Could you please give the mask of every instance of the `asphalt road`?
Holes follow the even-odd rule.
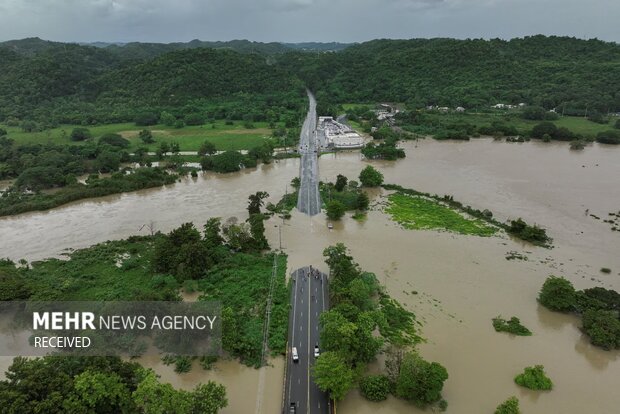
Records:
[[[311,273],[311,267],[304,267],[293,272],[293,288],[291,294],[292,311],[289,317],[289,334],[287,358],[287,366],[285,382],[285,403],[284,412],[288,414],[292,403],[296,404],[296,414],[322,414],[329,413],[329,400],[327,394],[321,391],[313,382],[311,374],[311,368],[316,360],[314,356],[314,345],[320,345],[319,332],[319,315],[328,308],[328,296],[327,275],[317,272],[315,268]],[[292,346],[297,348],[299,359],[298,363],[292,361]]]
[[[308,91],[309,105],[309,109],[301,130],[299,147],[298,150],[301,155],[300,172],[300,185],[297,208],[301,212],[313,216],[319,214],[321,210],[321,200],[318,185],[319,181],[318,160],[318,152],[320,149],[317,145],[317,133],[316,128],[317,124],[316,101],[312,94]]]

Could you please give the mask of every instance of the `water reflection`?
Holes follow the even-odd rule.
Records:
[[[571,325],[573,329],[576,325],[577,317],[574,315],[557,312],[552,311],[546,308],[542,305],[538,303],[537,306],[537,314],[539,322],[545,327],[549,329],[558,331],[566,328],[567,325]]]
[[[606,351],[591,344],[589,337],[582,333],[575,345],[574,349],[590,363],[591,367],[597,370],[604,370],[608,367],[610,363],[617,361],[620,355],[617,351]]]

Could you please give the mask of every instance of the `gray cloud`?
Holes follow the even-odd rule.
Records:
[[[158,42],[185,41],[197,38],[208,40],[224,40],[242,38],[260,41],[360,41],[377,38],[447,37],[495,37],[508,38],[540,33],[600,38],[620,42],[620,35],[613,16],[620,16],[620,2],[613,0],[547,0],[543,2],[539,0],[173,0],[0,0],[0,40],[37,36],[47,39],[63,41],[153,41]]]

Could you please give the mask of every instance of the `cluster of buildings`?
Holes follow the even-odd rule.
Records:
[[[459,113],[465,112],[465,108],[461,106],[455,108],[451,108],[446,106],[441,106],[431,105],[426,107],[427,110],[433,110],[441,112],[448,112],[452,111],[457,112],[461,112]],[[520,103],[517,105],[498,103],[499,104],[492,105],[491,108],[498,109],[516,109],[523,108],[528,105],[525,103]]]
[[[324,116],[318,118],[318,124],[317,131],[320,137],[324,138],[326,147],[338,149],[353,149],[362,148],[364,145],[364,138],[348,126],[333,119],[333,117]]]
[[[395,108],[388,104],[380,104],[374,112],[378,120],[383,121],[388,121],[392,120],[394,116],[398,113],[399,113],[399,110]]]
[[[528,105],[525,104],[527,103],[519,103],[518,105],[514,105],[508,104],[499,103],[491,106],[491,107],[495,109],[515,109],[522,108]]]
[[[432,105],[426,107],[427,110],[433,110],[441,112],[448,112],[452,110],[450,107],[443,106],[443,107]],[[465,112],[465,108],[460,106],[454,108],[455,113],[456,112]]]

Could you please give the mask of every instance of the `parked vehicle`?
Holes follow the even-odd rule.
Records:
[[[319,357],[320,353],[320,351],[318,345],[315,345],[314,350],[314,357],[317,358]]]

